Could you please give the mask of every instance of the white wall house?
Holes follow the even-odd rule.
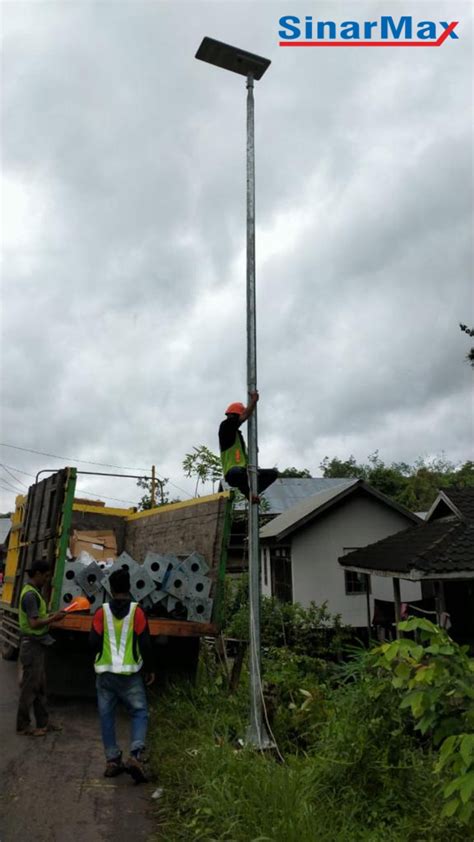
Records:
[[[327,491],[320,492],[290,508],[264,526],[260,531],[262,554],[262,594],[308,606],[311,600],[319,604],[327,601],[329,612],[340,614],[344,623],[356,627],[367,627],[369,609],[372,618],[375,599],[393,602],[392,579],[382,577],[373,577],[343,569],[338,562],[339,557],[355,549],[364,547],[420,522],[418,517],[375,490],[362,480],[354,479]],[[421,599],[420,583],[404,581],[400,584],[402,601],[409,602]]]

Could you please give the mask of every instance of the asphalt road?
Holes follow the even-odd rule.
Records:
[[[38,842],[96,842],[120,842],[158,839],[151,795],[158,784],[135,785],[129,776],[123,775],[115,779],[103,778],[104,760],[95,705],[92,700],[54,700],[49,706],[52,720],[63,724],[63,731],[38,738],[16,736],[15,719],[18,694],[17,677],[17,664],[0,660],[0,842],[13,842],[30,838]],[[123,717],[119,723],[120,741],[125,753],[127,748],[128,724]]]

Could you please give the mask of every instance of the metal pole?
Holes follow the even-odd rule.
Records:
[[[260,595],[261,591],[259,537],[259,514],[258,503],[253,501],[258,493],[258,456],[257,433],[257,413],[256,407],[248,420],[248,471],[250,492],[248,526],[250,626],[249,632],[250,646],[249,660],[250,672],[250,721],[246,742],[261,749],[270,743],[262,722],[262,713],[260,649]],[[255,166],[254,143],[254,98],[253,94],[254,82],[253,73],[247,75],[247,381],[249,393],[257,390],[256,328],[256,283],[255,260]]]
[[[156,472],[155,465],[152,465],[152,470],[151,491],[151,507],[154,508],[156,504],[155,490],[156,482]]]
[[[368,636],[368,640],[369,646],[371,643],[371,613],[370,590],[370,575],[365,573],[366,595],[367,622]]]
[[[398,628],[398,624],[401,619],[401,599],[400,582],[399,578],[392,578],[393,585],[395,614],[396,634],[396,638],[398,639],[403,636],[401,632]]]

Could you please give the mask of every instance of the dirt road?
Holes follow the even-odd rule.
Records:
[[[104,762],[95,706],[92,700],[56,702],[50,705],[51,719],[63,723],[63,732],[50,734],[42,738],[19,737],[14,733],[17,696],[17,664],[0,660],[0,842],[18,842],[19,838],[33,839],[37,842],[90,842],[138,840],[150,841],[157,838],[151,795],[157,784],[134,785],[129,776],[123,775],[115,779],[103,779]],[[120,721],[119,732],[124,752],[127,747],[127,722]]]

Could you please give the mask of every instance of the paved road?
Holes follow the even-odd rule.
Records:
[[[155,787],[151,784],[136,786],[126,774],[114,779],[103,779],[104,762],[95,706],[91,700],[58,702],[50,705],[52,719],[63,723],[64,731],[41,738],[18,737],[14,731],[17,695],[17,664],[0,660],[0,842],[16,842],[20,839],[33,839],[37,842],[100,842],[106,841],[121,842],[153,839],[156,822],[153,817],[151,795]],[[123,720],[119,726],[122,744],[126,748],[127,723]]]

